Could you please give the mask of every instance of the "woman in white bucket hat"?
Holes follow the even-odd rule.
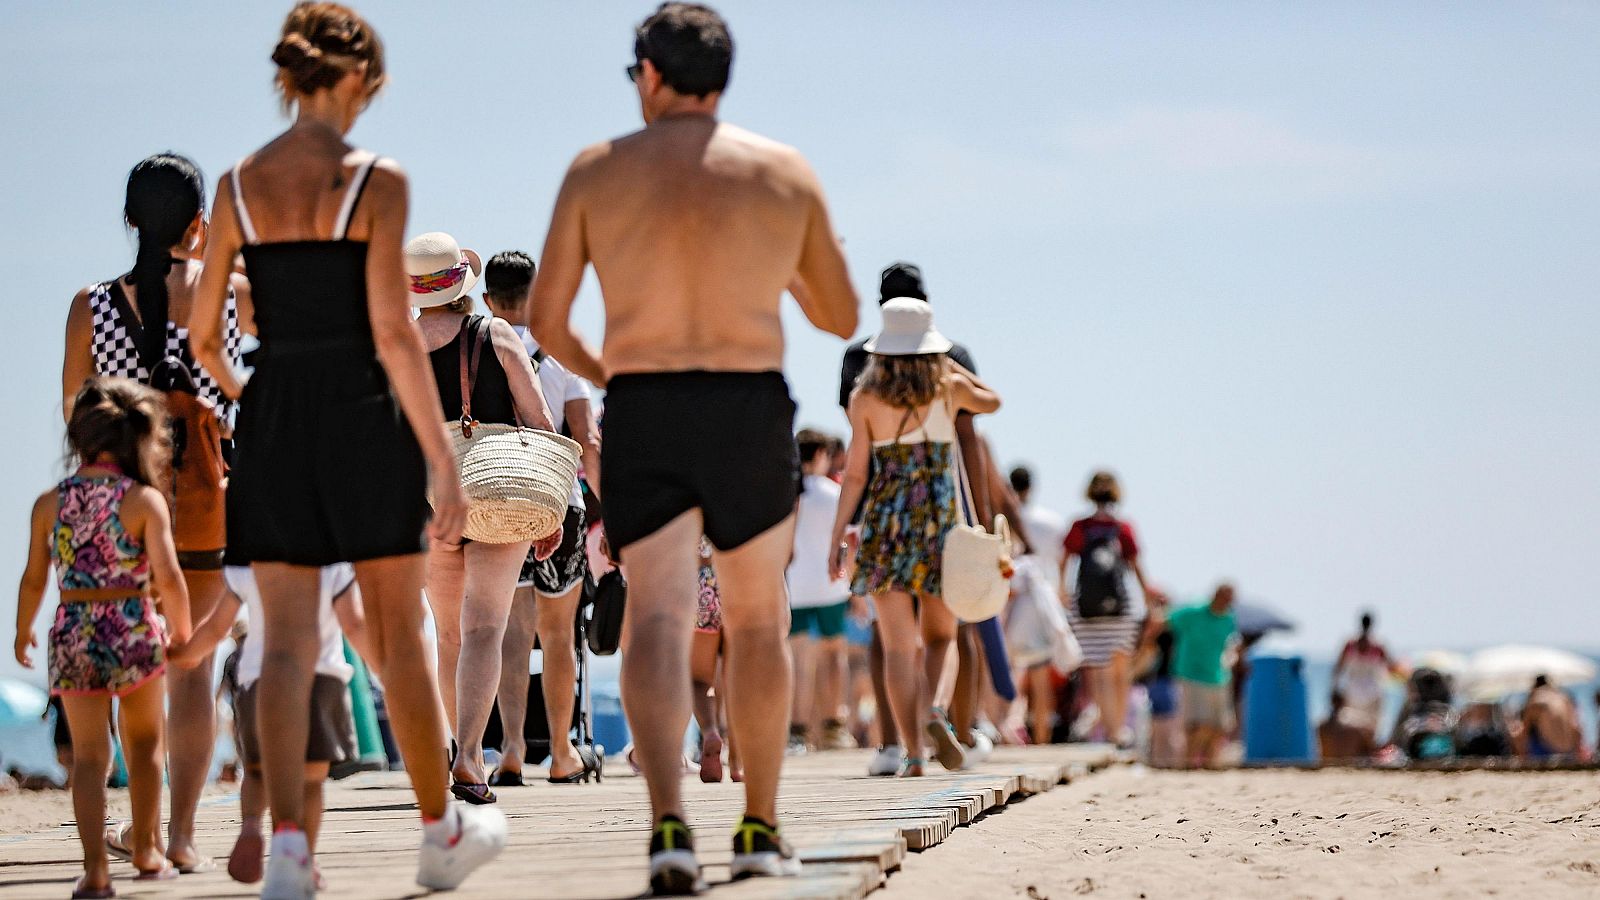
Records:
[[[471,804],[493,803],[497,799],[489,787],[480,745],[500,680],[501,648],[517,581],[531,543],[492,544],[466,541],[460,536],[432,542],[427,565],[427,595],[436,624],[441,692],[456,751],[452,753],[452,794]],[[463,341],[475,364],[470,383],[471,418],[485,424],[518,424],[553,431],[549,412],[534,365],[521,339],[506,320],[473,314],[471,293],[482,273],[482,259],[444,232],[430,232],[411,239],[405,246],[404,257],[412,305],[420,310],[418,322],[447,422],[463,416],[462,367]],[[560,530],[533,548],[540,559],[549,557],[561,540]]]
[[[923,737],[933,690],[937,688],[958,623],[941,598],[940,574],[944,536],[959,522],[955,416],[961,410],[984,415],[998,410],[1001,398],[970,372],[943,355],[953,344],[937,330],[927,301],[901,297],[882,304],[883,329],[865,345],[871,356],[848,407],[852,436],[833,536],[829,577],[852,577],[852,593],[873,599],[885,652],[885,675],[894,719],[907,753],[901,775],[924,775]],[[926,729],[936,731],[935,745],[946,768],[958,768],[962,761],[959,745],[946,737],[942,718],[936,715]],[[864,496],[865,502],[860,547],[853,567],[848,565],[845,531]]]

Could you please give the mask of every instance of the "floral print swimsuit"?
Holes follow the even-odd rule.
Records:
[[[128,533],[120,517],[121,502],[136,482],[124,476],[87,477],[77,473],[58,485],[59,508],[49,543],[60,590],[127,590],[128,596],[122,599],[60,602],[50,633],[49,665],[51,694],[127,694],[166,669],[166,629],[149,594],[149,559],[141,539]]]
[[[928,406],[918,427],[889,441],[875,442],[872,448],[871,476],[866,492],[860,544],[850,592],[866,597],[897,590],[919,596],[942,597],[941,569],[944,537],[958,522],[954,418],[943,402],[935,401]]]

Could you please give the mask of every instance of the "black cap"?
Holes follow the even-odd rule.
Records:
[[[916,265],[904,262],[895,262],[883,270],[880,277],[880,304],[892,299],[909,297],[926,301],[927,297],[923,284],[922,273]]]

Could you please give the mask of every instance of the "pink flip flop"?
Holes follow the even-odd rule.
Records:
[[[175,880],[179,877],[179,870],[174,866],[167,864],[158,869],[152,870],[140,870],[133,880],[141,882],[161,882]]]

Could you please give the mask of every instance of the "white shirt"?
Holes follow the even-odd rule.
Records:
[[[845,580],[829,580],[827,570],[832,542],[832,531],[841,493],[840,487],[828,478],[816,475],[806,475],[803,480],[803,491],[798,500],[793,561],[788,568],[787,575],[791,607],[808,608],[831,605],[848,600],[849,588]]]
[[[352,588],[354,581],[354,568],[347,562],[324,567],[320,570],[318,623],[319,649],[315,670],[317,674],[336,677],[347,684],[355,671],[344,658],[342,634],[332,607],[334,600]],[[244,601],[252,631],[244,641],[237,668],[237,682],[242,689],[260,679],[264,647],[264,616],[260,592],[252,570],[247,566],[227,566],[224,571],[227,586]]]
[[[1023,522],[1035,554],[1043,564],[1044,574],[1051,586],[1059,590],[1061,583],[1061,563],[1065,554],[1064,543],[1070,526],[1062,515],[1029,502],[1021,511]]]
[[[538,375],[542,392],[549,407],[553,428],[559,434],[566,421],[566,404],[573,400],[581,400],[587,403],[591,400],[590,388],[586,381],[568,370],[552,357],[546,356],[538,364]],[[531,337],[526,326],[514,325],[514,329],[521,338],[531,357],[540,351],[537,342]],[[581,489],[575,484],[568,505],[580,508],[584,506]]]

